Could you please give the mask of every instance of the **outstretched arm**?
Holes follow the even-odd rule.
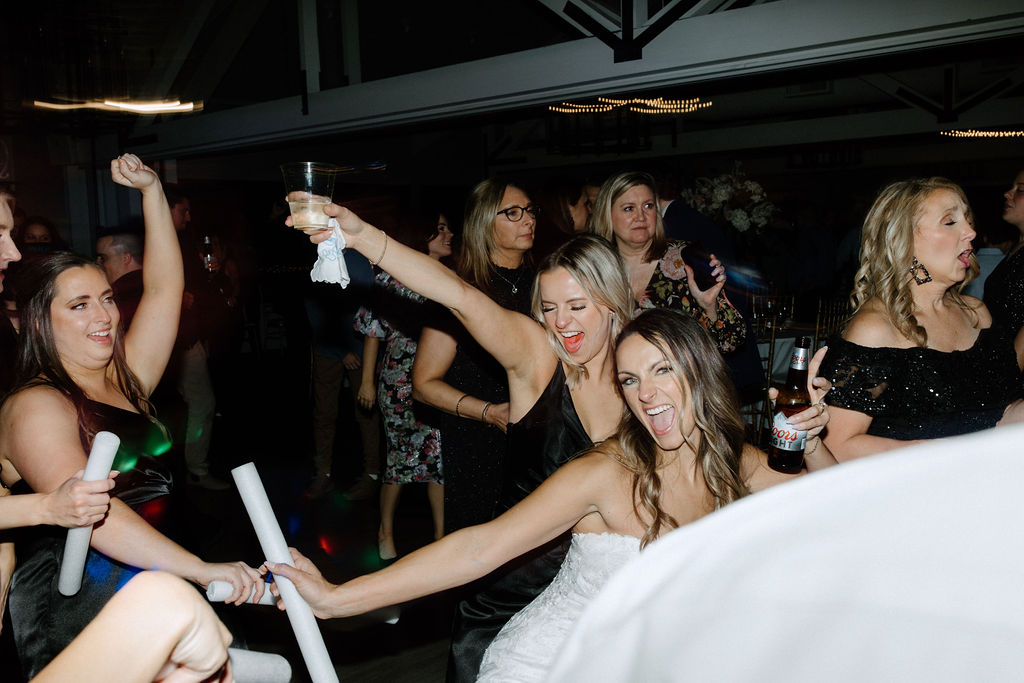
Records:
[[[76,412],[70,402],[55,390],[47,387],[34,387],[18,392],[4,407],[2,428],[8,431],[9,461],[18,475],[37,493],[49,493],[63,484],[66,478],[85,467],[87,457],[79,441]],[[106,518],[94,527],[91,546],[114,559],[136,567],[162,569],[206,587],[214,579],[229,581],[235,588],[228,601],[240,604],[251,594],[255,583],[258,594],[262,595],[263,584],[258,571],[241,563],[207,563],[161,534],[119,499],[113,498]]]
[[[459,530],[402,558],[394,564],[382,570],[336,586],[325,581],[313,563],[293,549],[295,567],[267,562],[266,567],[273,573],[291,580],[318,618],[346,617],[417,598],[469,582],[485,575],[510,560],[552,539],[575,525],[586,515],[599,511],[600,503],[614,486],[609,486],[606,456],[598,454],[579,458],[563,466],[525,499],[492,522]]]
[[[181,253],[166,199],[157,174],[134,155],[126,154],[111,161],[111,178],[119,184],[138,189],[142,192],[143,215],[145,224],[145,244],[143,270],[143,293],[130,329],[126,333],[126,353],[129,365],[142,382],[147,394],[153,390],[163,374],[170,356],[177,332],[184,281]]]
[[[365,222],[358,215],[343,207],[331,204],[323,210],[338,220],[348,247],[355,249],[412,290],[449,308],[480,345],[492,355],[510,373],[524,374],[540,351],[547,348],[547,341],[541,328],[529,317],[502,307],[482,292],[465,282],[452,271],[427,255],[388,237],[384,232]],[[331,233],[325,231],[310,236],[310,241],[319,242],[329,238]]]

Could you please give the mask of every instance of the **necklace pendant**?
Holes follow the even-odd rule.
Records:
[[[513,285],[511,291],[513,294],[517,294],[518,293],[518,289],[517,286]]]

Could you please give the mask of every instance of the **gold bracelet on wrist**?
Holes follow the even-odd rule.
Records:
[[[818,438],[818,441],[810,451],[805,451],[804,455],[805,459],[808,456],[813,454],[817,449],[821,442],[822,441],[820,437],[816,437],[814,438]]]
[[[463,417],[460,413],[460,408],[461,404],[465,398],[469,397],[469,393],[462,395],[458,400],[455,407],[455,415],[460,418]]]
[[[382,231],[384,237],[384,241],[383,248],[380,255],[376,261],[370,260],[370,262],[373,266],[377,266],[385,256],[388,245],[388,236],[386,232]]]

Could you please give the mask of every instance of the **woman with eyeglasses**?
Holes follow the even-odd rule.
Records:
[[[504,433],[508,419],[508,384],[505,370],[450,314],[439,312],[421,334],[412,373],[413,397],[443,412],[439,426],[443,440],[445,478],[444,499],[444,528],[446,533],[491,519],[499,496],[507,441]],[[501,307],[526,313],[533,270],[530,255],[536,222],[529,197],[517,185],[488,178],[475,186],[468,196],[456,268],[458,275]]]
[[[415,291],[445,306],[507,373],[510,401],[503,409],[502,424],[507,423],[509,438],[503,491],[497,511],[507,510],[524,498],[577,453],[612,435],[625,407],[616,388],[612,340],[631,314],[632,303],[621,260],[605,240],[588,234],[573,239],[544,259],[530,294],[532,317],[506,309],[432,259],[400,244],[343,207],[331,205],[324,210],[339,220],[348,244]],[[559,569],[571,537],[563,532],[532,551],[516,559],[487,576],[474,595],[461,603],[456,613],[448,680],[475,681],[484,651],[503,625],[547,586]],[[454,391],[445,407],[450,411],[487,417],[496,406]],[[531,221],[524,196],[517,203],[498,207],[498,229],[506,236],[515,235],[513,218]],[[441,431],[446,457],[448,452],[447,432]],[[327,238],[327,234],[310,237],[315,243]],[[520,292],[531,283],[519,283]]]
[[[712,254],[708,261],[702,263],[711,284],[704,291],[698,288],[692,267],[686,264],[683,255],[688,243],[666,239],[653,177],[646,173],[629,171],[616,174],[604,182],[597,196],[590,220],[590,231],[612,242],[626,264],[632,296],[638,308],[672,308],[690,314],[707,329],[721,352],[732,352],[744,342],[746,328],[741,315],[722,292],[726,279],[724,266]]]

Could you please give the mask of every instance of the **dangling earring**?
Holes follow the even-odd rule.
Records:
[[[913,259],[912,265],[908,270],[918,285],[924,284],[933,281],[926,267],[917,260],[916,255]],[[918,275],[919,270],[924,275]]]

